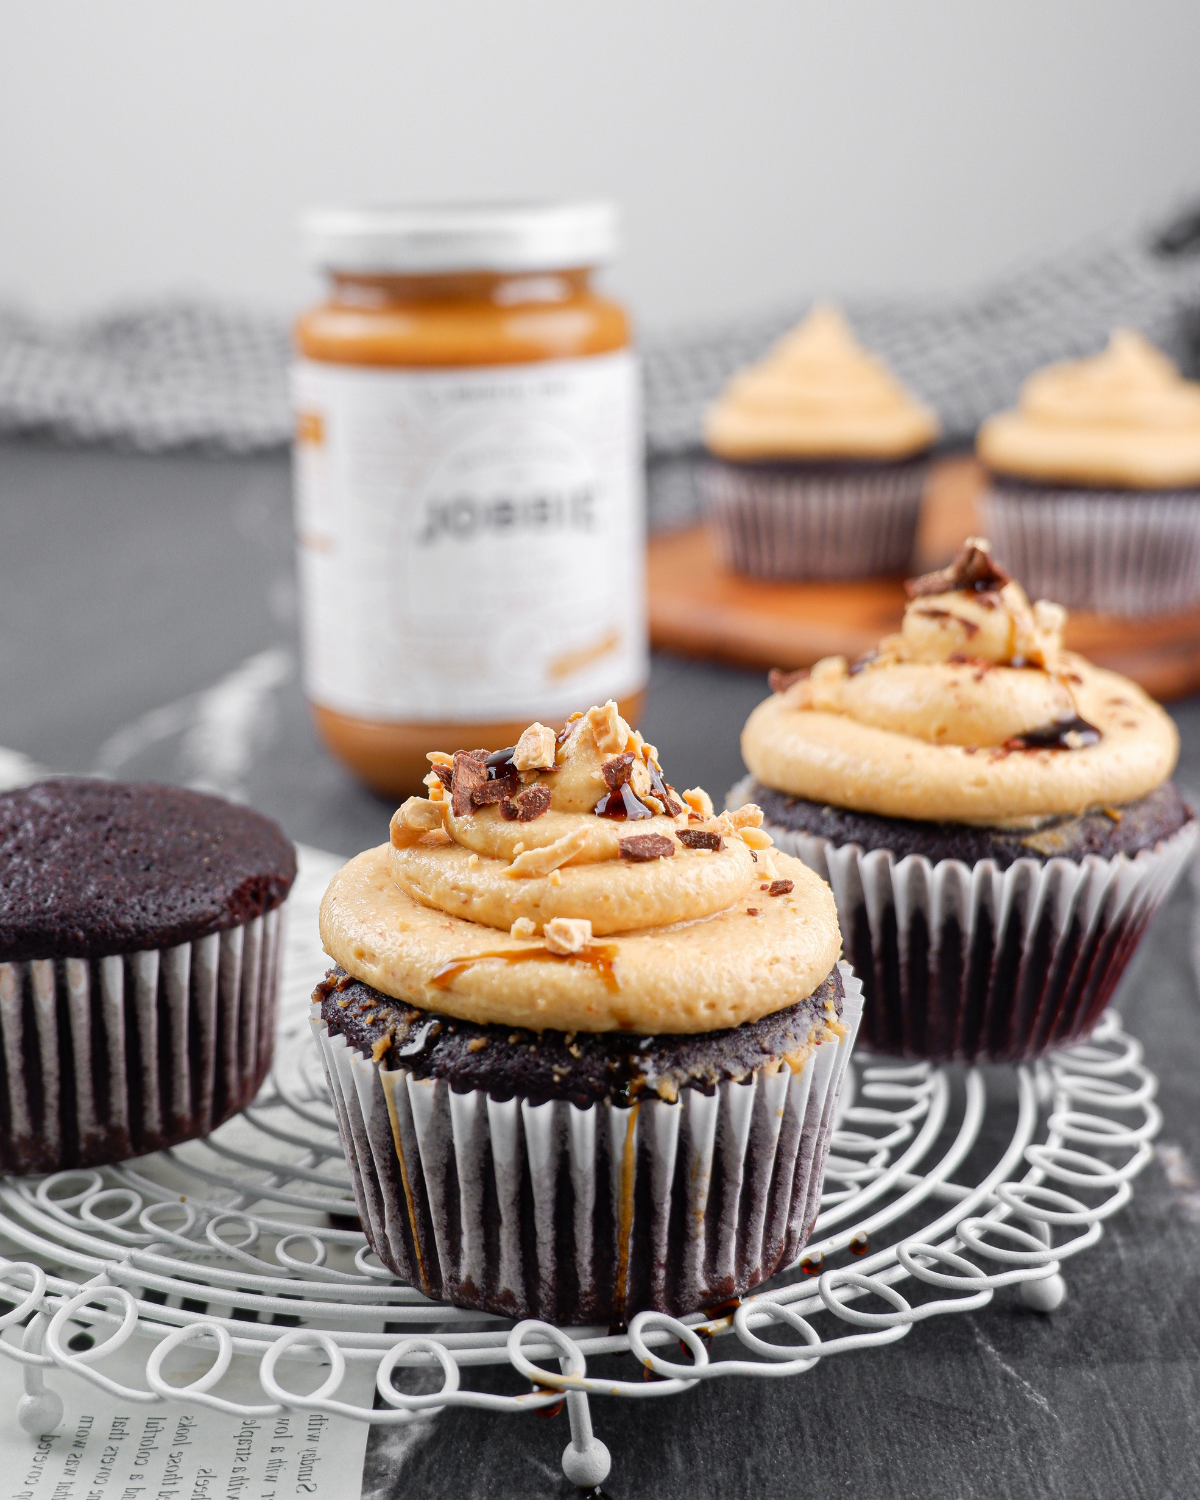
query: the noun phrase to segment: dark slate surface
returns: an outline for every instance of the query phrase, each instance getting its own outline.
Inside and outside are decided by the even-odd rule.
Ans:
[[[924,1323],[893,1347],[842,1356],[790,1381],[722,1381],[665,1402],[593,1401],[595,1427],[615,1455],[606,1490],[617,1500],[810,1494],[936,1500],[1116,1497],[1183,1500],[1200,1494],[1200,1005],[1193,955],[1193,889],[1185,887],[1162,915],[1121,989],[1118,1005],[1162,1081],[1163,1136],[1130,1206],[1110,1222],[1099,1245],[1067,1264],[1068,1302],[1048,1319],[1023,1310],[1009,1290],[980,1312]],[[287,466],[280,458],[147,457],[0,444],[0,745],[60,772],[108,772],[198,784],[240,796],[279,820],[293,838],[349,854],[384,838],[391,807],[363,791],[322,753],[310,729],[298,685]],[[564,1493],[559,1462],[568,1420],[508,1419],[452,1410],[373,1449],[366,1488],[374,1496],[446,1495],[521,1500]],[[705,784],[718,797],[741,772],[736,731],[765,688],[759,675],[657,658],[645,725],[677,785]],[[1185,743],[1179,779],[1200,786],[1200,700],[1175,707]],[[1002,1109],[977,1149],[981,1161],[998,1154],[1008,1123]],[[628,1357],[595,1366],[629,1379],[638,1373]],[[483,1373],[473,1382],[515,1388],[512,1377]],[[990,1085],[1002,1094],[1011,1080],[997,1072]]]

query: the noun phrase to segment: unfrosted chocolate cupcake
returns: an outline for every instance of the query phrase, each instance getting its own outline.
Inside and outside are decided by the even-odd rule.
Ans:
[[[991,557],[987,542],[972,538],[951,569],[913,581],[902,630],[856,664],[837,657],[772,683],[777,692],[751,714],[741,744],[751,776],[731,791],[730,806],[755,799],[778,846],[798,855],[834,887],[847,954],[865,985],[864,1040],[872,1048],[910,1056],[971,1061],[1022,1061],[1090,1034],[1147,926],[1190,856],[1197,838],[1192,813],[1170,781],[1179,743],[1172,720],[1134,684],[1061,648],[1065,611],[1043,601],[1033,606]]]
[[[901,386],[881,361],[860,346],[839,311],[818,306],[759,363],[737,373],[705,416],[705,442],[708,458],[700,474],[710,530],[728,567],[763,578],[827,578],[855,577],[907,570],[911,558],[930,451],[940,432],[935,415]]]
[[[215,797],[171,787],[61,778],[0,795],[0,1018],[5,1063],[0,1082],[0,1172],[21,1173],[100,1164],[152,1151],[207,1132],[254,1097],[270,1064],[274,1045],[282,908],[296,872],[293,848],[271,820]]]
[[[322,940],[337,966],[314,995],[313,1023],[332,1089],[364,1228],[379,1258],[408,1282],[460,1305],[569,1323],[619,1322],[650,1306],[679,1314],[740,1294],[799,1257],[816,1216],[834,1108],[860,1006],[857,982],[838,963],[840,937],[829,889],[799,862],[773,851],[756,809],[718,818],[699,789],[679,795],[664,780],[655,754],[607,704],[573,720],[562,735],[534,724],[512,750],[434,755],[429,800],[411,799],[393,817],[391,844],[358,856],[332,882],[321,909]]]

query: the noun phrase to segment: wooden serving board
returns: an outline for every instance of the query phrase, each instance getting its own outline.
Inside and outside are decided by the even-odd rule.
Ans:
[[[899,628],[905,601],[902,577],[836,582],[765,582],[725,571],[702,525],[650,538],[648,562],[650,636],[654,647],[758,668],[807,666],[827,655],[842,654],[852,659],[871,649],[882,635]],[[1158,699],[1173,699],[1200,691],[1200,607],[1180,614],[1134,620],[1077,612],[1068,620],[1067,645],[1096,663],[1130,677]],[[947,459],[935,467],[928,486],[918,535],[916,571],[944,565],[976,525],[975,498],[981,487],[981,473],[972,459]]]

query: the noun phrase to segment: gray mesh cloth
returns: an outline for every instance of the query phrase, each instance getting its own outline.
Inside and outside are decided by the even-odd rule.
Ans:
[[[283,446],[291,434],[287,384],[290,334],[283,319],[208,303],[174,301],[58,326],[0,311],[0,432],[44,432],[71,441],[105,441],[153,451],[192,446],[243,452]],[[1200,363],[1200,204],[1155,234],[1084,245],[999,280],[975,294],[952,299],[851,300],[846,310],[860,337],[941,414],[948,444],[969,440],[982,417],[1012,401],[1024,376],[1051,359],[1087,353],[1101,347],[1114,325],[1136,326],[1194,373]],[[648,339],[643,346],[652,522],[671,525],[695,513],[692,458],[698,448],[703,410],[733,370],[756,357],[806,310],[804,301],[734,322]]]

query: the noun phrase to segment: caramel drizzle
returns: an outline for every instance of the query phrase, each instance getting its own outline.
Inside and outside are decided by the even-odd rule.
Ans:
[[[635,1100],[630,1107],[622,1153],[620,1184],[618,1207],[618,1261],[614,1304],[624,1317],[627,1292],[629,1255],[634,1207],[634,1173],[636,1157],[636,1125],[640,1102]]]
[[[511,965],[532,961],[546,960],[563,963],[580,964],[593,968],[610,992],[619,992],[620,986],[614,971],[614,962],[617,955],[616,945],[591,945],[577,953],[559,954],[542,945],[514,951],[488,951],[469,957],[449,961],[431,977],[429,982],[435,989],[448,990],[455,979],[478,963],[488,960],[498,960]]]

